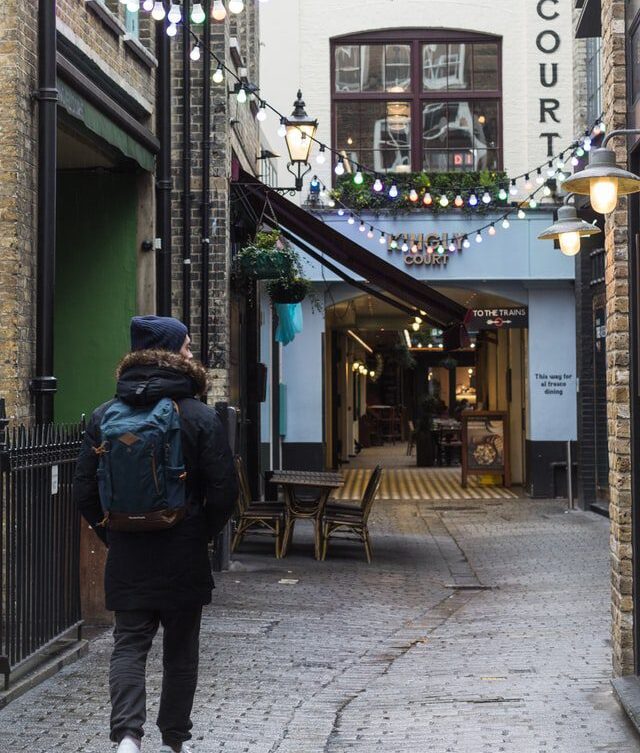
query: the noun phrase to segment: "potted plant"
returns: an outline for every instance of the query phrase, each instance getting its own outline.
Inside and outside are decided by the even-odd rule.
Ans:
[[[234,261],[234,271],[241,277],[249,279],[263,279],[294,278],[299,272],[299,261],[296,253],[278,231],[259,231],[252,242],[243,247],[236,255]]]
[[[281,277],[270,280],[267,284],[267,290],[273,302],[277,304],[300,303],[309,293],[311,289],[311,282],[303,277],[297,276]]]
[[[422,467],[428,467],[433,466],[435,462],[436,450],[433,434],[433,419],[437,415],[440,408],[440,401],[434,395],[427,395],[423,400],[420,406],[420,410],[416,426],[416,444],[417,466]]]

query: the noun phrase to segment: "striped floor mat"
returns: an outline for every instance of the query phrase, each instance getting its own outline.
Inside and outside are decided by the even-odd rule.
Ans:
[[[463,489],[460,482],[460,468],[443,468],[433,469],[423,468],[384,469],[380,490],[377,498],[381,500],[442,500],[465,499],[513,499],[519,496],[512,491],[498,486],[481,485],[474,476],[469,479],[467,488]],[[349,469],[343,471],[346,483],[332,495],[336,499],[351,500],[361,498],[372,470],[368,469]]]

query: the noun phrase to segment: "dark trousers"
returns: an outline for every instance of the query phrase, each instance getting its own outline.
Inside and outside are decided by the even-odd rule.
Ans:
[[[111,722],[111,740],[118,743],[126,734],[142,740],[146,718],[146,698],[145,675],[147,657],[160,623],[164,627],[163,646],[163,676],[161,697],[157,723],[162,735],[163,743],[174,747],[191,738],[192,723],[190,717],[197,683],[199,648],[199,634],[202,608],[185,611],[119,611],[115,612],[114,647],[111,659],[109,680],[112,707]]]

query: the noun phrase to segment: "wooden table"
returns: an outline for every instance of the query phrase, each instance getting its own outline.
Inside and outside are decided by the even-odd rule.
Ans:
[[[315,528],[315,558],[320,560],[321,552],[321,533],[322,517],[325,506],[332,490],[341,487],[345,481],[340,473],[275,470],[270,478],[270,482],[282,486],[285,504],[285,532],[280,556],[285,557],[293,535],[295,520],[299,518],[313,519]],[[295,492],[300,488],[311,488],[320,490],[319,496],[312,499],[300,499]]]

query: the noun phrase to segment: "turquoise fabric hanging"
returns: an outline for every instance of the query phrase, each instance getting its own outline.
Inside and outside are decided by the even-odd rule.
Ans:
[[[293,340],[297,334],[301,333],[303,328],[303,319],[301,303],[275,303],[274,305],[278,318],[278,324],[275,335],[275,340],[285,346]]]

